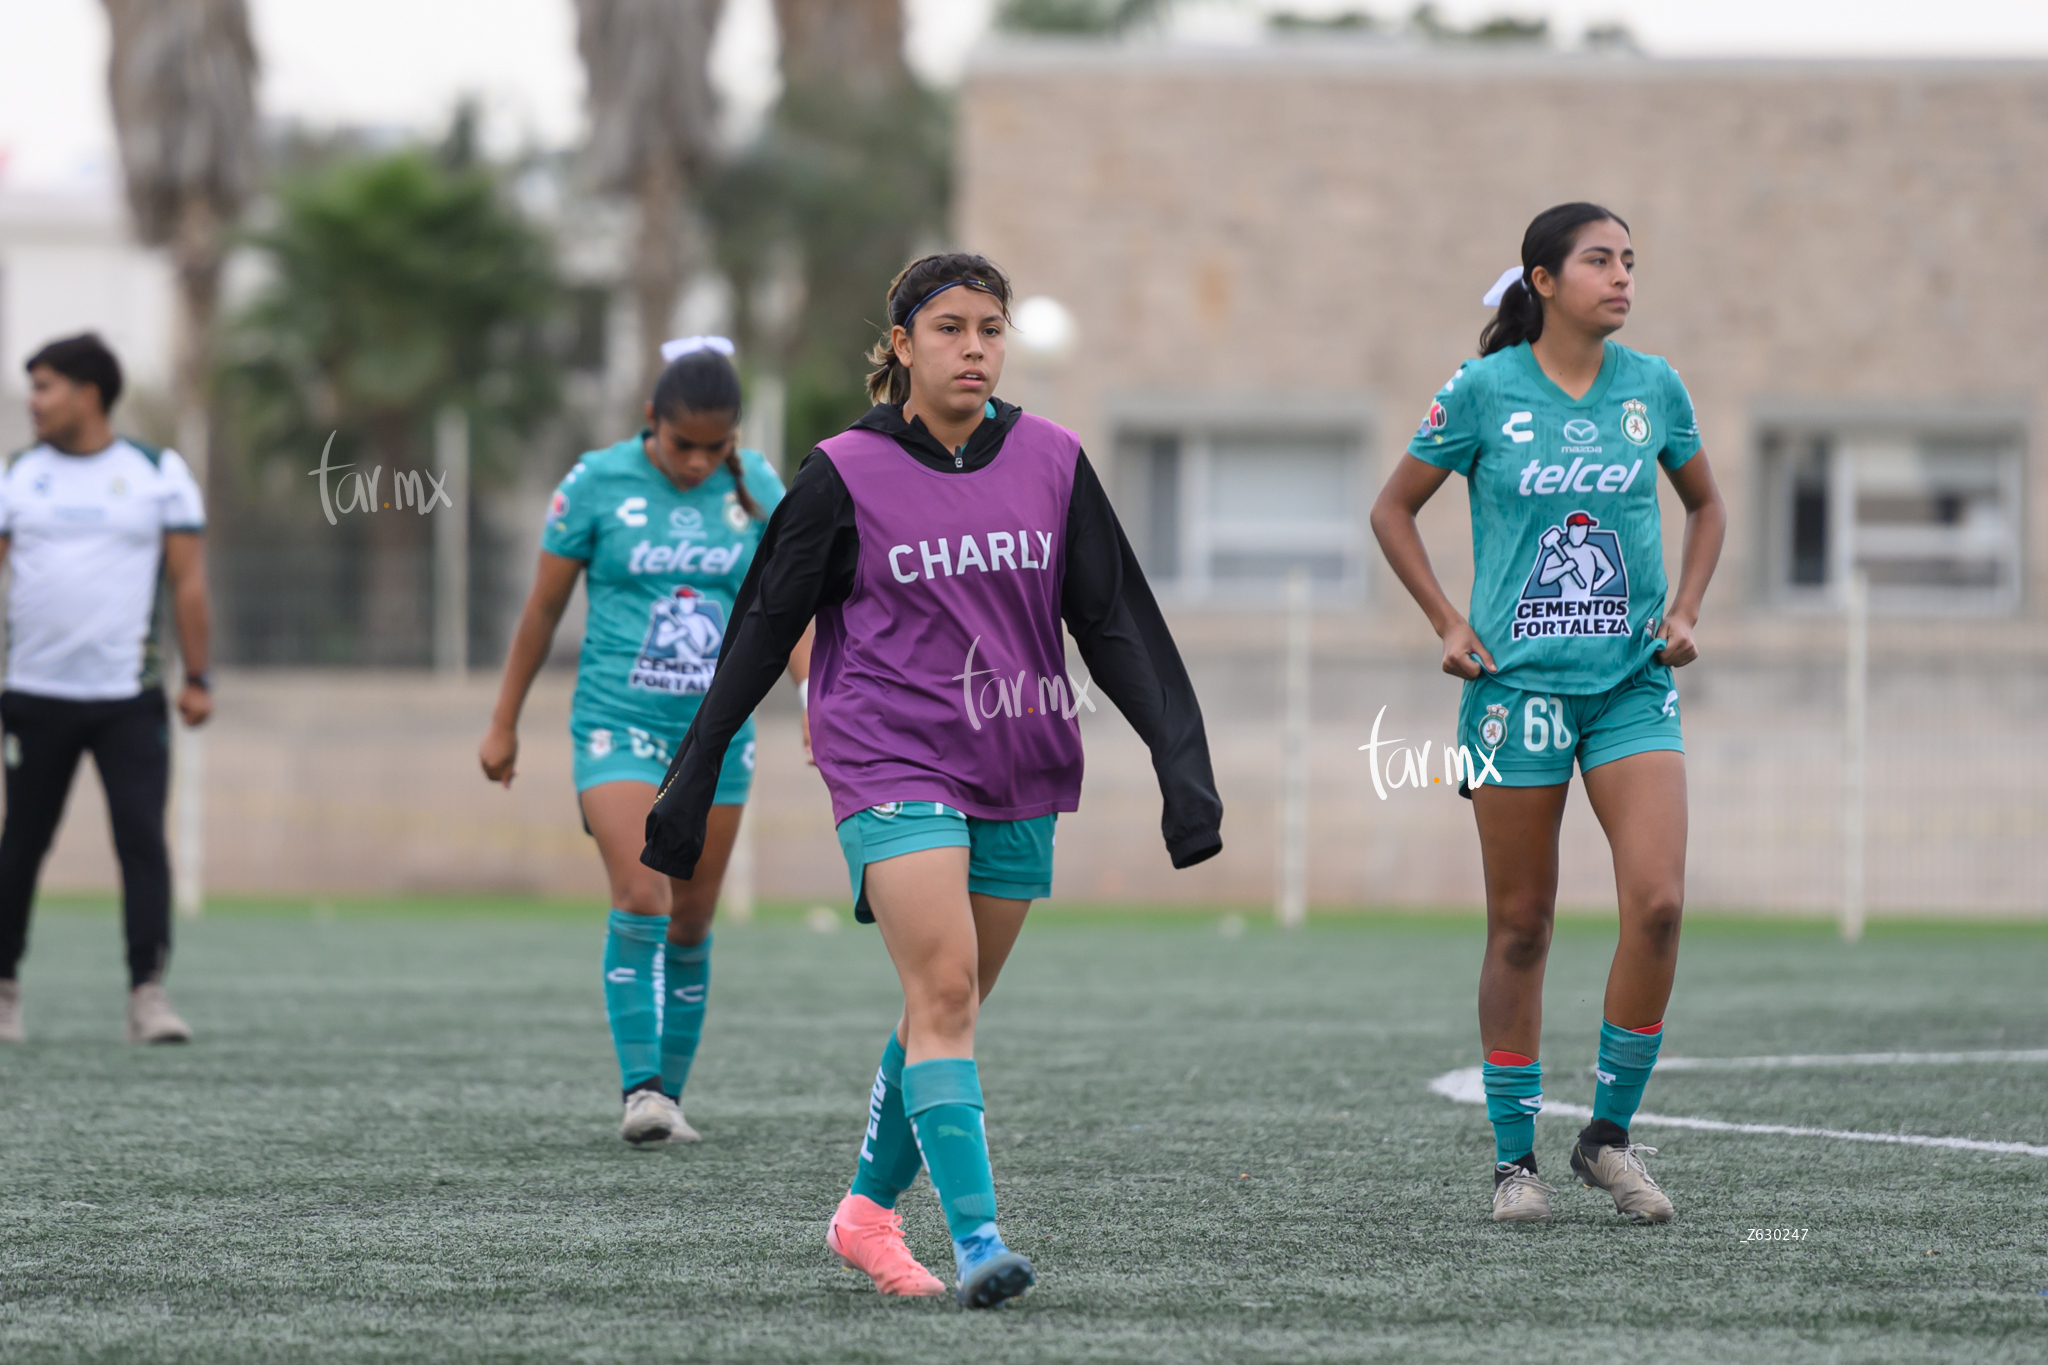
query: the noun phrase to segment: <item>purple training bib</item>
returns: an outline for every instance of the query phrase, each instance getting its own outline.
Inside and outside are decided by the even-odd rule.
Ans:
[[[1020,414],[995,459],[979,470],[955,473],[930,470],[883,433],[856,428],[821,443],[853,499],[860,544],[855,586],[847,600],[818,612],[809,695],[813,755],[832,795],[835,823],[867,807],[895,801],[932,800],[984,819],[1017,820],[1077,809],[1084,760],[1075,715],[1082,703],[1066,670],[1061,621],[1065,529],[1079,447],[1076,435],[1042,418]]]

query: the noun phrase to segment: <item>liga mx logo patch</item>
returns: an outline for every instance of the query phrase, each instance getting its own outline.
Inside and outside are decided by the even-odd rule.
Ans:
[[[1596,636],[1625,636],[1630,633],[1627,572],[1617,532],[1599,528],[1597,519],[1581,509],[1565,517],[1563,526],[1551,526],[1542,533],[1535,564],[1522,589],[1512,628],[1512,639]]]

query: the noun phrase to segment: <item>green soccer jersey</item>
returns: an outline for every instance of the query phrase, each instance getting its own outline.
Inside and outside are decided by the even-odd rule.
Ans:
[[[1576,402],[1545,376],[1526,343],[1466,363],[1442,388],[1407,450],[1417,459],[1467,476],[1476,570],[1468,619],[1498,665],[1500,679],[1519,689],[1586,694],[1608,691],[1650,659],[1666,593],[1658,504],[1657,465],[1676,470],[1701,447],[1692,403],[1676,372],[1661,358],[1644,355],[1609,340],[1598,379]]]
[[[673,742],[688,725],[711,681],[735,597],[765,527],[739,506],[731,473],[721,465],[697,488],[682,492],[647,459],[640,436],[583,456],[564,478],[553,496],[541,545],[546,552],[585,562],[589,608],[572,707],[576,715],[614,725],[637,724]],[[781,500],[784,486],[762,454],[747,449],[740,453],[747,489],[766,514]]]

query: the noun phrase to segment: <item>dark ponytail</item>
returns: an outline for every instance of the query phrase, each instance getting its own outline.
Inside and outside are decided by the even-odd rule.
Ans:
[[[664,368],[656,383],[651,402],[655,420],[672,419],[685,412],[697,414],[730,414],[736,427],[742,410],[742,388],[734,365],[724,354],[705,348],[681,356]],[[736,444],[722,462],[732,476],[737,502],[749,517],[765,521],[766,514],[747,488],[741,457]]]
[[[908,329],[916,312],[938,291],[951,284],[974,289],[995,298],[1007,319],[1012,287],[1002,271],[982,255],[955,252],[929,255],[912,262],[892,282],[887,295],[886,309],[889,324],[867,356],[873,368],[865,381],[871,402],[901,404],[910,396],[909,373],[896,357],[893,344],[893,329],[899,325]]]
[[[1584,201],[1558,205],[1539,214],[1526,229],[1521,248],[1522,278],[1510,283],[1501,297],[1497,313],[1481,333],[1479,348],[1481,357],[1540,338],[1544,321],[1543,302],[1532,286],[1533,271],[1540,266],[1555,277],[1574,248],[1581,228],[1594,222],[1613,221],[1629,231],[1626,221],[1602,206]]]

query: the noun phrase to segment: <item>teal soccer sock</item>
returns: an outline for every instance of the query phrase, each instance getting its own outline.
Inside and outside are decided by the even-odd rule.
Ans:
[[[712,941],[709,935],[699,944],[687,947],[666,942],[663,947],[663,979],[660,1020],[660,1071],[663,1091],[671,1098],[679,1098],[685,1086],[700,1039],[707,1006]]]
[[[1594,1113],[1594,1120],[1607,1120],[1626,1132],[1635,1115],[1659,1053],[1662,1039],[1662,1021],[1654,1025],[1655,1033],[1621,1028],[1603,1019],[1599,1038]]]
[[[956,1246],[974,1234],[992,1229],[997,1209],[984,1128],[983,1101],[975,1061],[963,1058],[942,1058],[904,1066],[901,1074],[904,1104]]]
[[[668,917],[631,915],[615,909],[610,913],[603,963],[606,1007],[620,1068],[622,1090],[631,1091],[661,1079],[659,998],[656,980],[657,959],[666,934]]]
[[[1513,1162],[1533,1154],[1534,1119],[1541,1106],[1541,1063],[1533,1060],[1521,1065],[1507,1065],[1488,1060],[1482,1068],[1488,1115],[1495,1133],[1497,1163]]]
[[[924,1163],[905,1105],[903,1077],[905,1058],[903,1047],[892,1031],[884,1051],[871,1093],[868,1127],[860,1149],[859,1162],[851,1190],[885,1208],[893,1208],[899,1195],[913,1184]]]

